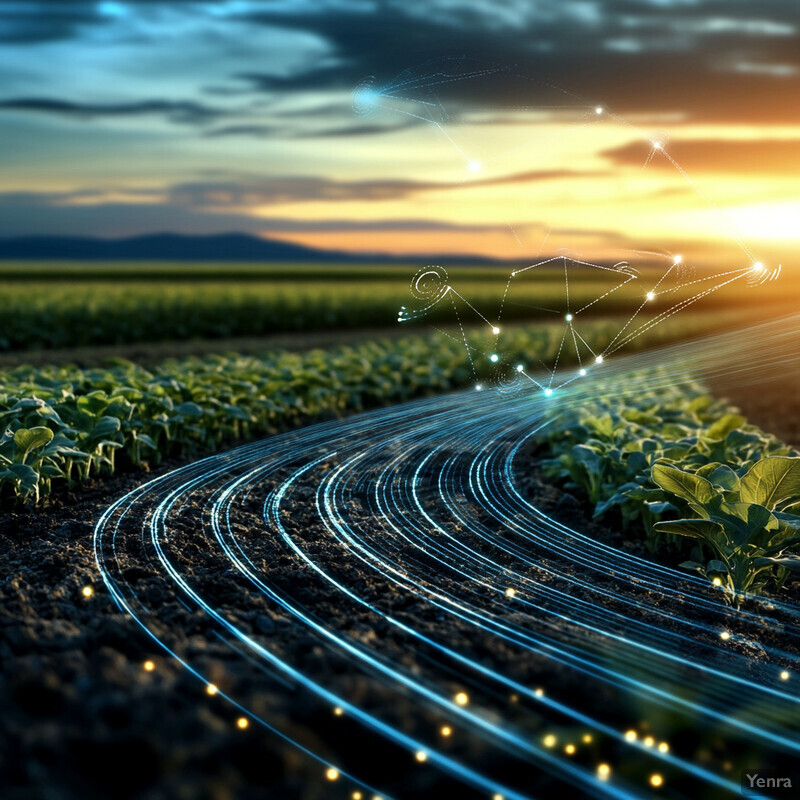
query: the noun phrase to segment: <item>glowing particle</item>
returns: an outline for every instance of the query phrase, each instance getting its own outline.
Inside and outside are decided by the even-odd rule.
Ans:
[[[470,172],[476,173],[480,171],[482,167],[482,165],[480,161],[473,160],[468,163],[468,168]]]
[[[511,703],[516,703],[519,701],[519,697],[517,694],[514,694],[510,695],[509,699]]]
[[[339,776],[339,771],[333,767],[329,767],[325,773],[325,777],[330,781],[334,781],[338,780]]]
[[[445,737],[446,738],[451,736],[452,732],[452,730],[450,726],[441,726],[440,732],[441,736]]]
[[[466,706],[469,701],[469,697],[468,697],[467,693],[462,691],[456,694],[454,699],[456,704],[460,706]]]
[[[477,383],[475,387],[476,391],[481,391],[482,389],[482,385]]]
[[[677,265],[683,262],[683,257],[680,255],[675,255],[673,260],[673,264]]]
[[[720,638],[724,640],[729,640],[731,635],[728,631],[722,631],[720,634]]]
[[[597,357],[596,355],[595,362],[598,364],[602,363],[603,361],[604,360],[602,355],[598,355]]]
[[[609,765],[605,763],[600,763],[597,768],[597,777],[602,781],[606,781],[610,775],[611,769]]]
[[[534,693],[536,697],[540,697],[544,696],[544,690],[541,688],[537,688]]]
[[[764,267],[763,263],[759,262],[756,262],[753,266],[752,268],[754,272],[759,273],[763,272],[764,271]]]
[[[719,577],[715,577],[712,581],[713,586],[718,587],[722,585],[722,581]]]
[[[544,737],[543,741],[544,747],[551,748],[555,746],[557,742],[557,738],[554,734],[549,734]]]
[[[500,332],[500,328],[496,326],[495,325],[492,329],[492,333],[497,336]]]
[[[505,590],[505,596],[509,598],[513,598],[516,594],[516,590],[512,587],[510,587]]]
[[[83,596],[86,598],[92,597],[94,593],[93,587],[89,585],[83,587],[81,591]]]
[[[573,319],[573,315],[570,313],[569,313],[565,315],[565,319],[567,322],[571,322]]]
[[[581,368],[579,371],[579,375],[584,376],[586,375],[586,370],[585,368]]]
[[[339,717],[343,715],[345,713],[344,712],[343,708],[339,707],[335,707],[333,712],[335,716]]]
[[[651,301],[655,298],[655,294],[653,291],[649,291],[646,295],[646,300]]]
[[[628,742],[632,742],[637,739],[637,735],[636,731],[631,729],[625,733],[624,737]]]
[[[491,360],[494,364],[495,363],[499,360],[499,356],[496,354],[492,354],[490,357],[490,362]]]
[[[544,391],[545,396],[549,397],[553,394],[553,390],[550,388],[546,388]]]
[[[146,672],[150,672],[154,671],[155,667],[155,663],[151,660],[147,660],[143,663],[143,667]]]
[[[669,752],[669,747],[668,743],[664,742],[661,742],[658,746],[658,748],[659,752],[664,753],[664,754]]]
[[[790,675],[791,674],[787,671],[785,670],[780,673],[780,679],[784,681],[786,681],[789,679]]]
[[[518,364],[516,368],[517,372],[518,372],[522,373],[524,368],[522,364]]]
[[[241,730],[246,730],[249,726],[249,720],[245,717],[239,717],[236,722],[237,727]]]
[[[595,112],[597,115],[601,115],[602,114],[604,109],[600,106],[598,106],[595,108]]]
[[[216,685],[209,683],[206,687],[206,691],[207,695],[211,696],[215,696],[218,692],[218,688]]]
[[[644,746],[649,748],[653,746],[655,742],[654,738],[652,736],[648,736],[644,738],[643,742]]]
[[[351,800],[363,800],[363,796],[361,792],[359,791],[354,791],[351,796]]]
[[[496,793],[492,796],[492,800],[504,800],[504,796],[500,793]]]
[[[428,756],[425,751],[416,751],[415,757],[418,762],[423,763],[427,761]]]
[[[657,141],[652,141],[652,146],[654,150],[660,150],[662,149],[662,145],[661,143]]]
[[[653,787],[657,788],[663,785],[663,778],[659,773],[655,773],[650,776],[649,782]]]
[[[591,734],[584,734],[582,737],[582,742],[586,744],[592,743],[593,739],[593,738]]]
[[[570,743],[565,746],[564,750],[567,755],[572,755],[576,752],[576,748],[574,744]]]

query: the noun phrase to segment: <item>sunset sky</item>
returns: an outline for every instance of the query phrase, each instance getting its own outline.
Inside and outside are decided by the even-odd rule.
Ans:
[[[189,233],[246,232],[320,247],[397,254],[472,253],[515,259],[564,249],[588,258],[618,258],[635,249],[675,252],[700,261],[742,266],[750,256],[788,266],[800,253],[800,8],[796,0],[304,0],[153,2],[5,2],[0,5],[0,237],[63,234],[116,237],[163,231]]]

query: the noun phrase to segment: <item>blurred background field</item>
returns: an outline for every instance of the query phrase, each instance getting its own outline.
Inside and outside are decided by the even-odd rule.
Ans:
[[[402,304],[412,309],[426,304],[411,297],[408,284],[418,265],[351,265],[204,263],[46,263],[0,262],[0,365],[19,363],[29,357],[38,362],[48,350],[57,361],[69,360],[71,349],[80,363],[110,355],[148,359],[175,354],[199,354],[227,349],[300,348],[427,332],[429,323],[449,331],[460,323],[449,300],[441,303],[420,319],[400,326],[396,317]],[[489,320],[496,321],[502,308],[502,324],[561,324],[564,305],[564,275],[560,269],[538,268],[535,275],[518,277],[503,302],[510,266],[470,267],[449,269],[450,284]],[[740,281],[705,297],[659,327],[636,347],[720,327],[744,319],[756,319],[797,303],[795,294],[785,280],[754,287]],[[634,281],[583,311],[583,319],[601,320],[630,314],[652,282],[645,268],[639,281]],[[570,307],[575,310],[592,302],[612,285],[604,275],[588,269],[570,273]],[[656,298],[637,319],[643,321],[659,314],[698,289],[692,284],[681,291]],[[456,302],[461,323],[481,329],[483,322],[460,301]],[[174,349],[162,345],[180,342]]]

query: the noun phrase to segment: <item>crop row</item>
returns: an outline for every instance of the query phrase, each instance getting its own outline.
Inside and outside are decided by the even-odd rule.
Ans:
[[[197,339],[222,339],[319,330],[338,330],[395,326],[400,306],[426,305],[425,301],[413,301],[408,290],[408,276],[393,272],[379,279],[281,280],[197,281],[44,281],[40,280],[3,282],[0,286],[0,352]],[[564,277],[546,276],[541,280],[522,282],[511,288],[503,303],[505,282],[500,276],[495,280],[460,280],[457,289],[488,319],[497,319],[501,309],[504,322],[562,319],[557,311],[564,308]],[[641,298],[615,293],[583,312],[596,317],[624,313],[639,305]],[[570,283],[570,300],[576,310],[608,290],[607,283],[585,279]],[[447,300],[426,314],[425,320],[436,324],[457,323],[452,304]],[[750,295],[713,295],[702,301],[704,311],[740,301],[752,304]],[[457,300],[464,323],[480,324],[478,316]],[[658,299],[646,309],[653,314],[664,310]]]
[[[657,381],[657,371],[628,380],[628,390],[635,381],[638,389],[621,394],[616,387],[596,385],[594,399],[562,412],[552,421],[544,440],[550,457],[544,461],[545,473],[589,502],[596,518],[606,518],[632,534],[642,533],[651,552],[677,551],[689,556],[680,566],[698,572],[723,591],[727,601],[739,605],[748,595],[780,590],[792,572],[800,572],[800,454],[771,435],[763,432],[723,402],[714,400],[700,384]]]

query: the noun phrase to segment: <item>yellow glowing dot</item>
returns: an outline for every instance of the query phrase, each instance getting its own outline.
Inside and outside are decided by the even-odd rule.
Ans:
[[[218,692],[218,688],[216,685],[212,684],[208,684],[206,687],[206,692],[209,696],[213,696],[217,694]]]
[[[155,663],[151,660],[146,660],[143,664],[144,671],[151,672],[155,669]]]
[[[566,745],[564,749],[565,753],[569,755],[573,755],[576,751],[576,749],[575,745],[570,743]]]
[[[500,328],[496,326],[495,325],[492,329],[492,333],[497,336],[500,332]]]
[[[330,781],[334,781],[338,780],[339,776],[338,770],[330,766],[325,773],[326,778]]]
[[[669,747],[668,743],[664,742],[662,742],[658,745],[658,749],[660,753],[665,753],[669,752]]]
[[[94,591],[92,586],[87,585],[82,588],[82,594],[85,598],[89,598],[93,596]]]
[[[362,800],[363,796],[361,792],[359,791],[354,791],[351,796],[352,800]]]
[[[764,265],[760,262],[756,262],[753,266],[753,271],[761,273],[764,269]]]
[[[544,690],[541,688],[537,688],[535,691],[535,695],[536,697],[540,697],[544,696]]]
[[[597,775],[599,779],[604,781],[608,779],[611,769],[609,765],[605,763],[600,763],[597,768]]]
[[[426,752],[424,751],[417,751],[415,755],[416,760],[421,763],[423,763],[427,760],[428,756]]]
[[[662,148],[662,144],[660,142],[654,141],[653,140],[652,145],[655,150],[659,150]]]
[[[335,707],[333,711],[334,715],[338,717],[343,715],[344,714],[344,710],[340,707]]]
[[[603,113],[603,108],[599,106],[595,108],[595,113],[599,115]]]
[[[655,292],[651,291],[648,291],[646,297],[648,301],[650,301],[654,300],[655,296]]]
[[[648,736],[644,738],[643,743],[645,747],[651,747],[655,744],[655,740],[652,736]]]
[[[652,786],[657,788],[663,785],[663,778],[660,774],[654,773],[656,774],[651,775],[649,781]]]
[[[593,738],[591,734],[583,734],[582,739],[583,743],[590,744],[593,740]]]
[[[505,590],[505,594],[508,598],[512,598],[516,595],[516,591],[514,588],[510,587]]]
[[[730,638],[730,633],[727,631],[722,631],[720,634],[720,638],[724,640],[729,640]]]
[[[248,728],[249,724],[249,720],[245,717],[239,717],[236,722],[237,727],[242,730]]]
[[[788,680],[791,674],[787,671],[785,670],[780,673],[780,679],[784,681]]]
[[[516,694],[512,694],[509,698],[511,703],[517,703],[519,700],[519,696]]]
[[[718,587],[722,585],[722,579],[718,577],[714,577],[712,581],[712,584],[716,587]]]
[[[683,259],[681,255],[676,255],[675,257],[674,255],[673,263],[677,265],[678,264],[682,263]]]
[[[373,795],[372,800],[383,800],[383,798],[381,796],[377,795]]]
[[[637,734],[635,730],[629,730],[624,734],[626,741],[631,742],[635,741],[637,738]]]
[[[469,701],[469,696],[463,691],[456,694],[454,699],[457,705],[462,706],[466,706]]]
[[[503,795],[499,793],[495,793],[492,798],[492,800],[504,800],[504,796]]]
[[[548,734],[543,738],[543,743],[547,748],[551,748],[555,746],[557,742],[557,737],[552,734]]]

